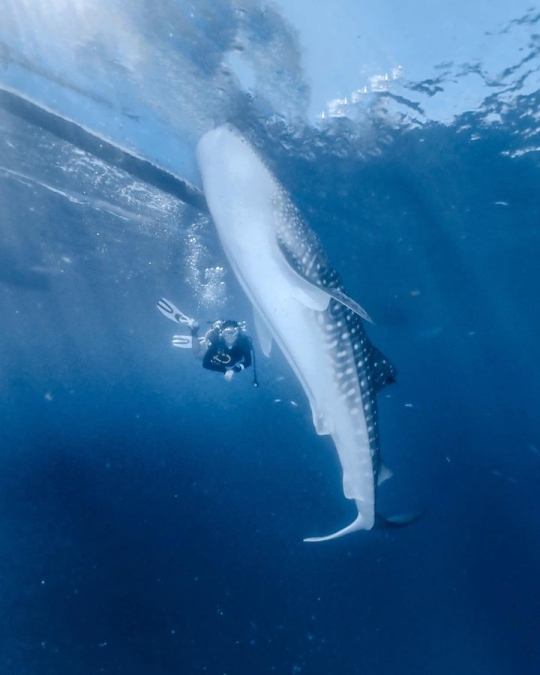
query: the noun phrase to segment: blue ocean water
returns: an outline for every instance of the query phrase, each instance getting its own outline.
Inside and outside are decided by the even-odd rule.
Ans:
[[[382,451],[395,476],[380,489],[379,504],[384,514],[425,507],[424,519],[404,530],[362,532],[321,545],[304,544],[303,537],[332,531],[352,519],[354,507],[342,497],[340,468],[329,438],[316,436],[307,400],[284,359],[277,353],[265,360],[255,340],[260,388],[253,389],[249,370],[228,384],[170,343],[176,328],[156,311],[156,301],[164,295],[203,323],[221,317],[245,318],[252,333],[251,309],[228,266],[208,217],[170,195],[10,112],[1,109],[0,243],[0,385],[2,468],[0,475],[0,672],[15,675],[127,674],[132,675],[395,675],[531,675],[540,671],[537,482],[540,476],[539,359],[540,166],[535,145],[538,94],[518,94],[510,105],[495,98],[447,123],[402,123],[373,114],[368,136],[362,122],[337,118],[322,130],[285,124],[246,99],[229,116],[255,143],[320,238],[349,291],[375,318],[368,335],[398,367],[398,381],[379,395]]]

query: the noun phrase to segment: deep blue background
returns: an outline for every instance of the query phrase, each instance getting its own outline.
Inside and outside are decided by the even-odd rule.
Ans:
[[[380,394],[382,451],[395,477],[380,490],[380,509],[385,513],[426,506],[426,518],[404,531],[360,533],[322,545],[302,544],[302,537],[333,531],[351,520],[353,508],[341,495],[339,466],[329,439],[315,436],[306,400],[281,356],[259,357],[260,390],[253,390],[247,373],[229,385],[169,343],[175,328],[154,309],[157,298],[167,296],[202,321],[215,318],[186,283],[185,232],[197,215],[186,208],[180,218],[144,216],[145,193],[119,218],[95,175],[62,170],[73,158],[68,147],[3,112],[4,151],[0,185],[1,271],[0,586],[0,672],[29,675],[125,673],[132,675],[392,674],[481,675],[536,674],[540,668],[538,481],[540,477],[540,427],[538,419],[540,209],[539,168],[535,153],[511,157],[521,118],[517,113],[498,128],[487,128],[473,116],[454,125],[391,134],[381,155],[339,159],[321,148],[311,162],[267,146],[272,165],[324,243],[351,294],[376,318],[369,336],[398,365],[398,384]],[[250,309],[230,273],[223,315],[250,318]],[[224,262],[210,227],[201,236],[215,264]],[[119,187],[134,182],[119,175]]]

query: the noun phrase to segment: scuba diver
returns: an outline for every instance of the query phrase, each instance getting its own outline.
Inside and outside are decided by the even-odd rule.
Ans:
[[[205,335],[204,342],[200,343],[198,334],[199,324],[191,318],[189,326],[192,338],[192,350],[196,358],[203,358],[203,368],[223,373],[226,380],[230,381],[234,375],[249,367],[252,363],[252,347],[250,338],[242,333],[238,322],[231,320],[215,321],[212,327]]]
[[[254,371],[253,386],[258,387],[255,363],[255,356],[251,339],[245,332],[244,324],[231,320],[218,320],[214,322],[203,338],[199,337],[199,325],[197,321],[185,315],[168,300],[161,299],[157,305],[160,312],[168,318],[189,328],[191,335],[191,339],[184,335],[175,335],[172,340],[173,346],[184,348],[190,347],[195,358],[202,359],[203,368],[222,373],[227,381],[231,381],[234,375],[241,372],[253,364]]]

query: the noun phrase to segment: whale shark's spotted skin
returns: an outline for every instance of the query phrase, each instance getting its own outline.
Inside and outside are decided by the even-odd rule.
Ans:
[[[351,415],[364,420],[369,442],[373,479],[377,485],[381,463],[378,424],[377,394],[384,385],[395,382],[396,369],[386,357],[372,345],[364,328],[362,319],[353,311],[332,298],[326,311],[318,314],[317,321],[323,329],[326,350],[333,358],[339,391],[349,409]],[[299,212],[285,193],[280,191],[273,204],[278,213],[276,235],[281,250],[290,265],[299,275],[322,288],[344,290],[339,274],[332,268],[319,238],[307,225]]]
[[[346,401],[351,415],[359,418],[363,416],[367,430],[370,452],[372,460],[372,470],[375,486],[378,482],[381,463],[379,444],[377,393],[384,385],[394,382],[396,373],[394,366],[372,345],[358,315],[334,300],[331,300],[329,307],[321,319],[325,324],[328,337],[326,345],[336,365],[336,375],[340,390]]]
[[[225,252],[240,284],[253,305],[259,343],[264,353],[269,354],[272,341],[277,343],[297,376],[309,400],[317,433],[332,435],[343,471],[343,489],[346,497],[355,501],[358,515],[352,524],[327,537],[310,538],[305,541],[322,541],[362,529],[371,529],[375,522],[375,488],[387,475],[380,458],[377,401],[376,394],[384,385],[395,380],[395,368],[370,342],[363,325],[364,310],[344,293],[342,281],[330,263],[318,237],[307,225],[285,191],[247,141],[229,124],[205,134],[199,143],[197,155],[207,201]]]

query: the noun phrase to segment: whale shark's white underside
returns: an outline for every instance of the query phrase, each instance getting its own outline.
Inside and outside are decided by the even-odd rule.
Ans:
[[[245,138],[232,125],[225,125],[205,134],[199,142],[197,156],[206,198],[224,250],[243,289],[252,303],[256,328],[261,349],[268,357],[273,340],[277,343],[297,376],[309,400],[317,433],[332,435],[343,471],[343,490],[346,497],[355,501],[358,515],[352,524],[330,536],[309,538],[304,541],[320,541],[337,537],[356,530],[370,530],[375,522],[375,487],[389,475],[380,462],[376,393],[388,382],[394,381],[394,367],[371,343],[366,335],[361,317],[368,318],[360,306],[345,295],[339,276],[330,265],[319,240],[303,220],[285,191]]]

